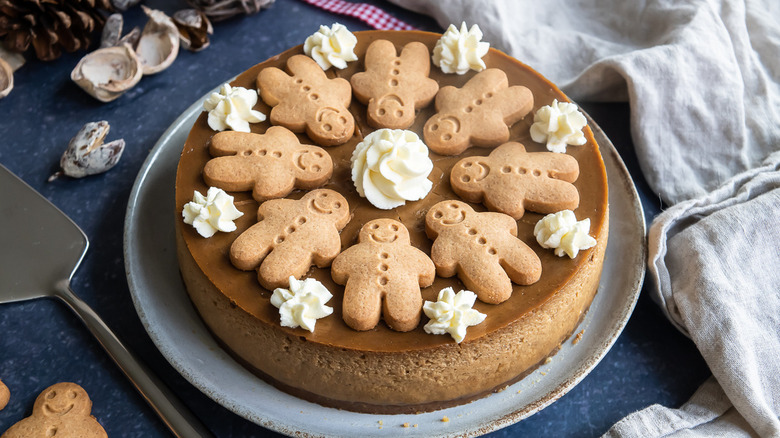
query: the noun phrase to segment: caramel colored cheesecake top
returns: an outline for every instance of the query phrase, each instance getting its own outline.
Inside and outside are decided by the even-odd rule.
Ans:
[[[237,231],[202,238],[191,226],[181,226],[185,243],[201,270],[232,303],[261,321],[309,341],[340,348],[384,352],[433,348],[455,342],[449,337],[424,333],[425,315],[416,330],[408,332],[394,332],[382,322],[372,330],[361,332],[351,329],[342,321],[341,310],[344,287],[331,280],[330,269],[312,267],[306,276],[319,279],[334,295],[328,304],[334,308],[333,314],[318,321],[314,332],[280,326],[278,309],[269,302],[273,292],[260,287],[256,271],[241,271],[232,265],[229,258],[230,245],[245,230],[257,222],[258,203],[249,192],[230,192],[235,198],[236,207],[245,214],[236,221]],[[324,148],[332,157],[334,174],[323,187],[334,190],[343,195],[349,203],[351,219],[341,233],[342,250],[356,243],[360,228],[368,221],[378,218],[392,218],[405,224],[410,234],[411,244],[430,255],[432,242],[425,234],[425,216],[430,207],[443,200],[461,200],[452,190],[449,177],[452,166],[465,156],[488,155],[492,149],[473,147],[456,156],[444,156],[429,152],[435,167],[429,176],[434,186],[426,198],[389,210],[379,210],[358,194],[351,179],[351,157],[356,145],[373,129],[367,124],[366,107],[353,97],[349,110],[355,117],[355,135],[344,144]],[[470,327],[464,343],[472,342],[487,334],[514,323],[543,303],[570,281],[577,271],[587,264],[595,248],[583,251],[574,259],[554,255],[553,251],[541,248],[533,236],[533,228],[542,215],[528,211],[518,222],[518,237],[534,250],[543,263],[540,281],[528,286],[513,285],[513,293],[507,301],[494,305],[477,302],[473,308],[488,315],[483,323]],[[604,164],[590,128],[585,127],[586,145],[569,147],[566,152],[577,160],[580,172],[575,184],[581,201],[575,212],[578,220],[590,218],[592,237],[607,232],[604,228],[607,211],[607,182]],[[492,48],[483,59],[488,68],[498,68],[506,72],[510,85],[521,85],[530,89],[534,99],[533,111],[510,128],[510,141],[521,142],[529,152],[546,151],[545,146],[531,140],[529,132],[535,111],[554,100],[567,101],[566,96],[552,84],[527,66],[499,51]],[[210,156],[208,149],[209,139],[216,133],[207,125],[207,115],[204,111],[196,121],[183,148],[176,179],[176,220],[181,221],[182,207],[192,199],[194,190],[205,194],[208,188],[201,173]],[[363,59],[368,45],[379,38],[391,41],[398,51],[408,42],[419,41],[432,50],[440,35],[423,32],[364,31],[355,33],[358,39],[355,51],[359,59],[342,70],[328,69],[327,76],[347,78],[364,70]],[[298,46],[256,65],[237,77],[230,85],[254,89],[258,73],[267,66],[284,69],[287,58],[302,53],[302,46]],[[451,286],[456,292],[465,288],[457,277],[445,278],[437,277],[432,286],[422,289],[423,300],[435,301],[439,291]],[[471,71],[464,75],[446,74],[432,64],[430,77],[439,82],[440,87],[451,85],[461,88],[476,72]],[[419,111],[410,129],[421,135],[424,124],[436,112],[432,103]],[[264,133],[271,124],[265,122],[250,125],[253,133]],[[254,108],[268,115],[271,109],[260,100]],[[317,144],[303,134],[298,134],[301,144]],[[307,192],[295,189],[288,197],[295,200]],[[486,211],[482,204],[469,204],[477,211]]]

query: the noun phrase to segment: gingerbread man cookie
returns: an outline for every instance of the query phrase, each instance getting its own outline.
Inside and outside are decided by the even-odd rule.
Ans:
[[[566,209],[573,210],[579,205],[579,193],[572,183],[578,178],[579,168],[576,159],[568,155],[550,152],[527,152],[522,144],[515,142],[508,142],[493,150],[487,157],[475,156],[462,159],[451,169],[450,180],[453,190],[463,199],[469,202],[483,202],[488,209],[505,213],[517,220],[522,217],[526,209],[544,214],[554,213]]]
[[[436,97],[435,105],[438,112],[426,122],[423,132],[425,142],[432,151],[444,155],[458,155],[471,146],[495,147],[509,140],[509,127],[529,113],[533,107],[533,95],[528,88],[521,86],[509,86],[506,74],[498,69],[491,68],[478,73],[460,89],[450,86],[442,87]]]
[[[331,268],[331,275],[335,282],[346,286],[343,301],[343,320],[353,329],[363,331],[373,329],[379,321],[381,313],[389,327],[397,331],[410,331],[417,327],[422,309],[422,300],[420,288],[430,286],[435,278],[435,266],[427,255],[411,245],[408,230],[400,222],[390,219],[376,219],[367,223],[361,228],[357,244],[344,251],[335,259]]]
[[[262,134],[227,131],[217,133],[210,139],[210,154],[215,157],[208,161],[203,171],[203,177],[207,184],[229,191],[239,191],[252,190],[254,198],[260,202],[269,199],[283,197],[290,193],[294,188],[309,190],[316,188],[328,181],[333,172],[333,165],[330,155],[320,147],[301,144],[293,133],[284,127],[274,126]]]
[[[235,240],[230,249],[230,259],[235,267],[242,270],[257,269],[259,282],[265,288],[271,290],[275,288],[288,286],[290,275],[300,280],[312,265],[328,267],[341,250],[340,232],[346,225],[350,219],[349,206],[345,198],[337,192],[327,189],[318,189],[307,193],[300,200],[277,199],[264,202],[258,209],[258,223],[246,230]]]
[[[0,410],[2,410],[7,404],[10,398],[10,392],[7,386],[1,381],[0,382]]]
[[[415,110],[427,106],[434,98],[438,90],[438,83],[428,77],[430,70],[430,55],[427,47],[419,42],[411,42],[404,46],[400,56],[396,56],[396,47],[388,40],[376,40],[368,47],[365,59],[366,71],[352,76],[351,80],[352,88],[356,98],[364,104],[368,105],[367,114],[368,123],[375,128],[406,129],[413,124],[415,117]]]
[[[91,414],[92,402],[84,389],[75,383],[63,382],[51,386],[42,392],[35,400],[31,416],[23,419],[7,430],[0,438],[56,437],[61,438],[94,438],[107,437],[105,430]]]
[[[348,80],[341,78],[329,79],[315,61],[304,55],[297,55],[288,59],[287,64],[290,75],[275,67],[264,68],[257,77],[257,84],[264,102],[273,108],[270,114],[271,124],[284,126],[295,132],[304,132],[317,143],[324,146],[343,144],[352,137],[355,128],[354,119],[348,109],[351,102],[351,87]]]
[[[517,223],[508,215],[492,212],[477,213],[467,203],[451,200],[437,203],[428,212],[425,219],[426,233],[434,241],[431,252],[431,258],[436,266],[438,275],[442,277],[451,277],[457,274],[459,278],[469,290],[475,292],[481,301],[491,304],[501,303],[510,297],[513,289],[512,282],[522,285],[534,284],[541,276],[541,262],[536,253],[517,237]]]

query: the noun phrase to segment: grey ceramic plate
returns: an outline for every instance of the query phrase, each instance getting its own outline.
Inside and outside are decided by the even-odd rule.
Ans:
[[[609,178],[610,232],[605,264],[598,293],[577,332],[585,328],[585,334],[577,344],[567,340],[552,360],[521,381],[501,392],[465,405],[428,413],[412,415],[383,415],[354,413],[325,407],[298,399],[274,388],[253,375],[222,351],[210,335],[191,304],[180,278],[176,259],[172,210],[174,203],[174,183],[177,161],[190,128],[201,111],[201,103],[197,102],[181,115],[162,136],[142,167],[131,193],[126,217],[124,243],[127,278],[134,303],[141,320],[153,341],[167,359],[185,378],[218,403],[247,419],[265,427],[288,435],[341,437],[386,436],[434,437],[479,435],[512,424],[539,411],[565,394],[587,375],[606,354],[626,324],[638,298],[645,271],[646,246],[644,216],[634,185],[619,155],[599,127],[589,120],[601,148]],[[418,427],[399,428],[404,422]],[[441,422],[446,415],[451,421]]]

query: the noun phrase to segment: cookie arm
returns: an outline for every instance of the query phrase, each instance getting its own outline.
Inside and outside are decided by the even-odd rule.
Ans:
[[[341,241],[339,231],[335,226],[331,225],[325,229],[312,249],[312,261],[319,267],[325,267],[330,266],[334,259],[338,256],[341,251]]]
[[[418,266],[418,283],[420,287],[428,287],[433,283],[436,273],[436,267],[431,259],[422,251],[414,247],[410,246],[406,256],[415,261],[414,266]]]
[[[439,238],[435,239],[431,250],[431,259],[436,267],[436,271],[439,276],[447,278],[456,275],[458,270],[457,248],[439,234]]]
[[[242,233],[233,243],[230,248],[230,259],[232,264],[237,268],[243,270],[251,270],[257,267],[268,254],[271,250],[272,237],[268,231],[267,225],[263,222],[259,222]]]
[[[278,105],[287,93],[290,86],[292,85],[290,76],[278,68],[274,67],[269,67],[264,69],[258,74],[257,81],[257,87],[260,91],[260,95],[262,99],[267,105],[272,106]]]

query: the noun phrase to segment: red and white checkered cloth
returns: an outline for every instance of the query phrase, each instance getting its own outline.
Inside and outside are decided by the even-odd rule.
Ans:
[[[341,0],[302,0],[307,3],[333,13],[351,16],[359,19],[374,28],[380,30],[414,30],[414,27],[390,15],[380,8],[366,3],[353,3]]]

